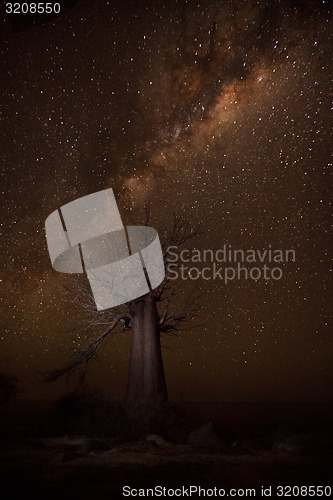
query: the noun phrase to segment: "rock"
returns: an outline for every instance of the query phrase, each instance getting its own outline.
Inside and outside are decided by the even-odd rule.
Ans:
[[[282,442],[278,443],[275,443],[272,448],[273,453],[280,454],[287,454],[297,456],[302,455],[303,449],[300,445],[293,444],[289,443]]]
[[[44,439],[40,441],[40,445],[44,445],[46,448],[59,449],[71,450],[76,451],[80,451],[85,442],[85,438],[81,437],[73,437],[71,438],[67,436],[61,437]]]
[[[318,436],[310,433],[308,434],[301,433],[303,434],[294,434],[284,437],[283,439],[277,440],[273,443],[272,450],[275,453],[286,453],[294,455],[315,455],[319,453],[325,449],[325,441]]]
[[[292,455],[315,455],[321,452],[324,448],[324,441],[321,436],[310,430],[299,432],[290,430],[279,430],[274,437],[272,445],[272,449],[273,453],[286,453]]]
[[[221,448],[223,445],[223,443],[216,433],[215,429],[212,422],[210,422],[193,431],[189,436],[187,442],[189,444],[196,447],[202,447]]]
[[[107,452],[105,453],[111,453],[115,452],[122,453],[126,452],[135,453],[141,453],[146,451],[149,449],[149,445],[150,444],[145,441],[133,441],[128,443],[124,443],[113,448]]]
[[[156,445],[160,446],[164,446],[166,445],[166,441],[161,437],[160,436],[155,434],[150,434],[146,439],[147,442],[152,442],[156,443]]]
[[[87,439],[83,444],[82,448],[82,452],[87,453],[101,451],[106,451],[110,449],[110,447],[105,441],[97,439]]]

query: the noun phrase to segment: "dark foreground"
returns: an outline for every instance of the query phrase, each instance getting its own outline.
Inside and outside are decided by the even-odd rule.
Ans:
[[[61,435],[59,428],[55,429],[47,407],[20,404],[1,412],[1,444],[0,455],[1,499],[110,499],[127,498],[122,494],[124,486],[139,489],[159,486],[167,489],[195,486],[209,490],[222,489],[230,496],[230,487],[240,491],[232,493],[235,498],[250,496],[262,497],[261,487],[272,487],[271,498],[277,498],[276,486],[326,486],[332,484],[333,466],[332,406],[328,405],[300,405],[226,404],[220,405],[198,404],[182,404],[183,409],[192,419],[187,431],[178,434],[176,441],[161,435],[144,435],[134,440],[126,441],[123,436],[114,436]],[[203,498],[204,494],[184,489],[182,497],[191,494],[191,498]],[[147,496],[153,497],[152,492],[145,492]],[[305,497],[299,494],[288,498]],[[208,490],[206,497],[213,492]],[[164,498],[168,498],[166,489]]]

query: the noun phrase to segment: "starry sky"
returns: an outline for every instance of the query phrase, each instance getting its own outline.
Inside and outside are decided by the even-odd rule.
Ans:
[[[171,226],[174,211],[196,227],[201,222],[202,234],[188,244],[190,248],[219,250],[225,244],[240,249],[295,249],[296,261],[284,263],[282,280],[234,280],[226,284],[220,280],[179,282],[180,297],[193,285],[200,292],[198,325],[177,337],[162,337],[163,355],[170,398],[200,401],[325,401],[332,400],[332,342],[329,328],[331,316],[329,281],[331,240],[329,235],[331,193],[329,179],[331,167],[331,18],[327,1],[240,1],[213,0],[127,1],[61,1],[60,15],[29,16],[5,15],[3,4],[0,23],[1,41],[1,306],[0,369],[20,376],[24,387],[23,398],[54,398],[67,388],[64,381],[52,386],[41,383],[42,372],[62,365],[71,349],[85,343],[82,312],[69,309],[62,287],[71,285],[74,277],[52,270],[45,240],[44,221],[57,208],[77,198],[107,188],[113,187],[124,224],[142,223],[144,200],[151,201],[152,224],[163,238]],[[125,388],[130,342],[129,333],[110,338],[89,370],[88,383],[114,398],[121,396]]]

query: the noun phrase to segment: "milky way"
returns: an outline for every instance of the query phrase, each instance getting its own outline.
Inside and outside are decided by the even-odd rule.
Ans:
[[[16,19],[2,15],[1,28],[3,41],[1,55],[2,93],[2,251],[3,325],[0,368],[17,373],[26,383],[26,397],[49,397],[50,389],[39,382],[39,372],[63,363],[64,352],[84,342],[86,336],[80,329],[81,315],[67,310],[62,285],[70,286],[72,277],[56,273],[50,266],[45,240],[44,221],[53,210],[76,198],[112,186],[125,223],[141,223],[143,201],[151,200],[153,225],[163,237],[170,227],[173,211],[184,216],[194,227],[201,221],[202,233],[193,244],[196,248],[220,249],[225,243],[237,248],[263,248],[295,249],[296,261],[283,264],[283,279],[276,281],[235,281],[226,285],[218,281],[194,283],[200,290],[200,326],[178,338],[164,338],[164,356],[170,395],[175,398],[226,400],[241,399],[328,399],[332,396],[329,329],[330,313],[327,285],[329,269],[329,184],[331,132],[330,110],[331,56],[330,12],[326,2],[188,2],[91,2],[83,0],[76,2],[61,2],[62,14],[39,22],[34,18]],[[123,390],[127,368],[129,337],[121,336],[106,344],[101,361],[90,366],[91,381],[108,391],[118,396]],[[189,285],[180,283],[181,294]]]

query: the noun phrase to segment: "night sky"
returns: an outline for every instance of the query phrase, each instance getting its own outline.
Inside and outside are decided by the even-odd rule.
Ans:
[[[226,244],[239,249],[295,249],[297,261],[284,263],[282,280],[235,280],[225,284],[220,280],[179,282],[180,298],[194,285],[200,294],[198,326],[176,337],[162,337],[163,355],[170,398],[201,401],[327,401],[332,399],[332,347],[330,329],[331,306],[328,284],[330,259],[331,147],[331,22],[328,2],[280,1],[125,1],[84,0],[61,3],[62,11],[59,16],[7,16],[1,4],[1,252],[2,324],[0,351],[0,369],[21,377],[25,398],[53,398],[66,389],[64,381],[50,386],[41,382],[43,371],[61,366],[72,348],[84,344],[88,334],[82,332],[83,314],[69,309],[63,286],[70,286],[75,278],[52,270],[43,229],[46,217],[59,207],[79,197],[113,187],[124,224],[143,223],[143,201],[151,200],[152,225],[163,239],[171,226],[173,211],[189,220],[193,228],[201,221],[202,234],[188,244],[188,248],[218,250]],[[121,397],[125,388],[129,353],[130,333],[111,337],[89,370],[87,383],[111,397]]]

